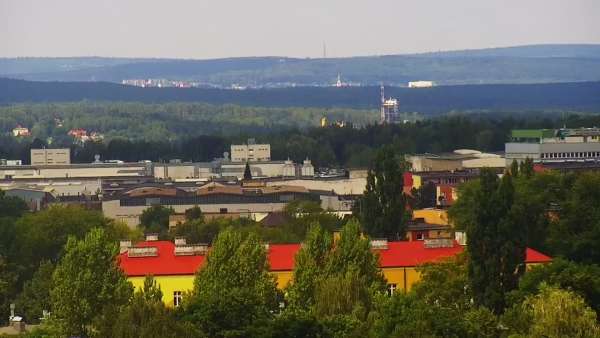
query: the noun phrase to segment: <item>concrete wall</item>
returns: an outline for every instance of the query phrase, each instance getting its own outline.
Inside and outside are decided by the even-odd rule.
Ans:
[[[131,228],[136,228],[139,224],[139,218],[143,211],[151,206],[121,206],[119,200],[102,201],[102,209],[104,216],[110,218],[124,222]],[[226,208],[228,212],[236,213],[240,212],[259,213],[265,213],[277,211],[282,211],[287,203],[252,203],[250,204],[204,204],[198,205],[201,209],[203,213],[219,213],[222,208]],[[166,207],[172,207],[176,213],[182,213],[197,205],[163,205]]]
[[[52,166],[28,166],[0,167],[0,179],[11,177],[15,179],[38,178],[68,178],[111,177],[120,177],[143,176],[147,174],[145,164],[133,165],[96,165],[88,164],[90,165]]]
[[[267,186],[284,185],[299,186],[307,188],[307,189],[316,190],[332,191],[339,195],[358,195],[364,192],[366,185],[366,177],[361,177],[357,178],[342,178],[333,180],[325,179],[303,179],[281,180],[271,181],[267,182]]]
[[[61,148],[59,149],[31,149],[30,152],[31,165],[62,165],[71,163],[70,158],[70,148]]]

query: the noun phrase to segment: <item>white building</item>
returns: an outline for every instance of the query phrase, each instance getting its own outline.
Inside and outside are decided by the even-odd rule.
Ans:
[[[408,83],[408,87],[411,88],[429,88],[434,86],[435,85],[433,81],[412,81]]]
[[[256,144],[254,139],[249,139],[247,144],[237,145],[231,145],[231,162],[243,162],[266,161],[270,161],[271,157],[270,144]]]

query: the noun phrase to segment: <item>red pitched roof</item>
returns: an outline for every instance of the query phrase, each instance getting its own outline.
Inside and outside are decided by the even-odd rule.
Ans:
[[[127,276],[164,275],[187,275],[194,274],[204,261],[205,256],[201,255],[191,256],[176,256],[174,252],[175,244],[169,241],[154,241],[150,242],[140,242],[135,246],[142,247],[154,246],[158,248],[158,256],[152,257],[128,257],[126,252],[118,256],[120,265]],[[388,243],[388,249],[378,251],[380,255],[380,268],[403,267],[412,267],[426,263],[434,262],[461,253],[465,248],[457,244],[450,248],[425,248],[422,241],[401,241]],[[293,270],[295,255],[300,248],[300,244],[270,244],[268,255],[271,271],[289,271]],[[551,258],[535,250],[528,248],[526,252],[526,263],[539,263],[550,262]]]

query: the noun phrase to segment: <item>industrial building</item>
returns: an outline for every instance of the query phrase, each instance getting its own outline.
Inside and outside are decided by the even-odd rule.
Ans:
[[[595,162],[600,161],[600,128],[581,128],[579,129],[537,129],[515,130],[511,132],[511,140],[505,144],[505,150],[506,166],[508,166],[514,161],[521,162],[530,157],[536,163],[579,162]]]
[[[70,148],[61,148],[59,149],[31,149],[30,153],[31,159],[31,165],[67,165],[71,163],[70,154]]]
[[[267,161],[271,161],[271,155],[270,144],[256,144],[255,139],[248,139],[247,144],[237,145],[231,145],[231,162],[244,162]]]

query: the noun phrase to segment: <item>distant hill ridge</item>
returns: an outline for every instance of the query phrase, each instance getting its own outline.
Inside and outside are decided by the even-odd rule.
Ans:
[[[144,78],[160,78],[196,81],[209,85],[227,87],[235,84],[243,86],[270,87],[300,85],[329,85],[334,83],[339,73],[343,82],[365,85],[375,85],[381,82],[392,85],[401,86],[415,80],[431,80],[441,84],[548,83],[559,82],[600,81],[600,44],[555,45],[536,45],[470,50],[433,52],[416,54],[305,59],[282,57],[249,57],[202,60],[180,59],[78,57],[68,58],[0,58],[0,76],[35,81],[102,81],[119,83],[125,79]]]
[[[280,107],[343,107],[377,109],[379,104],[379,88],[375,86],[338,88],[332,87],[308,87],[236,90],[216,89],[141,88],[104,82],[34,82],[0,78],[0,104],[8,104],[28,102],[69,102],[85,100],[98,101],[123,101],[153,103],[176,102],[202,102],[214,104],[233,104],[245,106]],[[391,87],[386,87],[386,96],[392,96],[399,99],[401,111],[428,114],[439,114],[454,111],[478,110],[516,111],[565,110],[591,112],[600,112],[600,82],[508,85],[473,85],[443,86],[421,89],[414,89]]]

